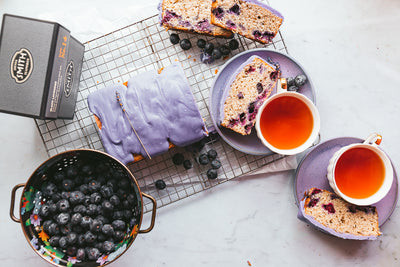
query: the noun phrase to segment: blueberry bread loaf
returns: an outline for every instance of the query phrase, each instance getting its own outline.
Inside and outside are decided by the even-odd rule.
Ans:
[[[233,74],[231,79],[228,83],[225,95],[223,97],[224,102],[222,104],[223,110],[219,113],[223,114],[221,125],[243,135],[247,135],[250,134],[256,120],[256,114],[266,98],[270,95],[276,83],[280,72],[258,56],[252,56],[239,67],[238,72]]]
[[[230,37],[234,34],[230,31],[211,24],[211,6],[212,0],[161,0],[159,7],[161,24],[168,29],[173,29],[216,36],[226,37]]]
[[[278,12],[260,1],[254,0],[213,0],[212,7],[211,23],[232,31],[239,34],[262,43],[270,43],[277,33],[283,21],[283,16]]]
[[[325,190],[314,188],[312,188],[305,193],[305,197],[301,202],[299,206],[299,211],[298,218],[311,223],[318,228],[323,231],[338,237],[345,239],[370,240],[374,240],[381,234],[379,229],[378,214],[376,208],[372,206],[356,206],[345,201],[335,194]]]

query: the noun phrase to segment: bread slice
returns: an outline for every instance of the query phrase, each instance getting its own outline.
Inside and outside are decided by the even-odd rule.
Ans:
[[[381,233],[379,229],[378,213],[376,207],[370,206],[358,206],[347,202],[334,193],[322,189],[312,188],[305,193],[305,197],[301,202],[299,206],[299,211],[298,218],[311,223],[318,228],[323,231],[344,239],[373,240],[377,238]]]
[[[246,37],[265,44],[270,43],[275,36],[276,36],[283,21],[283,16],[277,11],[273,9],[264,3],[256,0],[214,0],[212,4],[212,8],[211,23]]]
[[[233,80],[228,83],[227,96],[223,98],[223,117],[221,125],[243,135],[249,135],[255,123],[258,110],[271,93],[279,77],[279,71],[277,70],[264,60],[257,56],[252,56],[239,67],[238,72],[232,75]]]
[[[174,29],[189,32],[193,32],[210,35],[229,38],[234,34],[230,31],[211,24],[211,8],[212,0],[162,0],[159,7],[160,11],[160,21],[163,26],[168,29]]]

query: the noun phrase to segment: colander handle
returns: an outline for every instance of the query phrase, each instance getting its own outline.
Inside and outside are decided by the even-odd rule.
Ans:
[[[146,233],[150,232],[153,228],[155,223],[156,212],[157,204],[155,199],[151,196],[144,193],[142,193],[142,197],[143,196],[149,199],[150,199],[153,204],[152,214],[150,226],[146,229],[142,230],[139,230],[138,233]]]
[[[25,184],[19,184],[15,186],[14,187],[12,190],[11,200],[10,209],[10,216],[12,220],[18,223],[20,223],[20,219],[14,216],[15,197],[16,193],[17,190],[22,187],[25,187]]]

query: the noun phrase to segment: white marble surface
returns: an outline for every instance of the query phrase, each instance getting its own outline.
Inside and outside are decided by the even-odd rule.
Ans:
[[[398,204],[391,218],[382,228],[383,235],[373,242],[362,242],[341,240],[321,233],[297,220],[293,189],[294,171],[288,171],[249,178],[236,179],[171,205],[161,208],[158,212],[155,229],[147,234],[140,234],[127,252],[111,266],[248,266],[247,260],[254,266],[315,266],[319,264],[326,266],[400,266],[400,213]],[[400,168],[400,90],[400,1],[391,0],[317,1],[271,0],[270,4],[286,16],[282,31],[289,53],[299,61],[311,76],[316,89],[317,102],[322,120],[321,132],[323,140],[343,136],[365,137],[372,132],[380,132],[383,136],[382,147],[392,159],[396,168]],[[47,158],[40,136],[32,119],[0,113],[0,187],[1,193],[0,218],[0,266],[51,266],[36,255],[24,237],[20,226],[8,217],[11,191],[16,184],[25,182],[37,166]],[[83,42],[155,13],[156,0],[142,1],[40,1],[0,0],[0,14],[8,13],[58,21],[72,31],[73,35]]]

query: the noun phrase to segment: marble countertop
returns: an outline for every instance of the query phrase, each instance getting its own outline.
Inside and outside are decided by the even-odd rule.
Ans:
[[[342,240],[319,232],[296,218],[297,210],[293,193],[294,171],[281,172],[234,179],[158,210],[155,228],[149,233],[139,235],[130,249],[111,266],[256,266],[313,266],[320,264],[327,266],[400,266],[400,220],[399,203],[391,217],[382,228],[383,235],[376,241],[354,241]],[[396,169],[400,169],[400,93],[400,1],[339,0],[334,2],[318,1],[270,0],[271,5],[286,16],[281,30],[290,54],[300,62],[312,78],[316,91],[317,104],[321,117],[321,141],[343,136],[366,137],[376,131],[383,136],[382,147],[392,160]],[[21,226],[8,218],[11,192],[14,185],[25,182],[38,165],[47,159],[47,154],[33,119],[0,113],[0,197],[0,234],[2,238],[0,245],[0,266],[50,266],[31,249],[23,234]],[[157,0],[148,0],[143,2],[123,0],[117,2],[109,1],[43,1],[1,0],[0,12],[58,21],[70,29],[73,35],[83,42],[114,30],[156,13]],[[146,214],[143,225],[147,225],[150,214]]]

